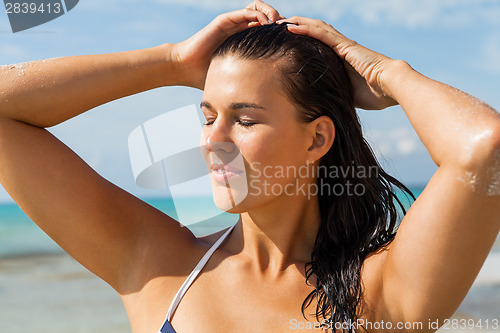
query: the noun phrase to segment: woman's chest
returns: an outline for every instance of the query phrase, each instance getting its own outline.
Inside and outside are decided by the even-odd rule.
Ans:
[[[304,312],[307,316],[309,323],[302,314],[302,306],[304,301],[313,288],[307,285],[304,276],[291,271],[278,278],[261,276],[240,270],[238,274],[214,270],[206,272],[199,277],[184,296],[172,318],[171,323],[178,333],[191,332],[295,332],[299,329],[304,330],[308,327],[314,328],[315,333],[320,331],[318,324],[314,327],[314,319],[315,303],[306,308]]]

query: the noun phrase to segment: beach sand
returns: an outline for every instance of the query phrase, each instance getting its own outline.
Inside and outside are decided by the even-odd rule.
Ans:
[[[28,256],[0,259],[0,332],[21,333],[127,333],[131,332],[126,314],[120,299],[111,287],[81,266],[66,254]],[[483,320],[500,319],[500,252],[491,252],[473,287],[453,318]],[[483,329],[462,330],[440,329],[440,333],[484,332],[500,332],[500,329]]]
[[[40,333],[121,333],[131,332],[124,308],[118,295],[111,287],[84,268],[67,254],[53,254],[51,255],[29,256],[5,259],[0,259],[0,332],[19,333],[23,332]]]

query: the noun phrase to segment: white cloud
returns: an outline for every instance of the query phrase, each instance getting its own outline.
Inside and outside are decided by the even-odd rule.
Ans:
[[[22,48],[16,45],[10,44],[4,44],[0,45],[0,56],[3,57],[20,57],[24,55],[25,53]]]
[[[500,74],[500,35],[491,35],[485,38],[479,55],[479,59],[477,63],[479,68],[484,71],[491,73],[491,72]]]
[[[333,21],[347,15],[356,17],[366,24],[377,25],[381,24],[399,26],[410,28],[455,27],[463,27],[480,22],[497,25],[500,23],[500,3],[495,0],[478,0],[474,1],[466,0],[364,0],[337,0],[333,2],[329,0],[316,0],[312,2],[281,0],[268,0],[267,2],[274,6],[285,15],[295,15],[317,17],[319,16]],[[251,1],[235,0],[222,1],[218,0],[183,0],[182,5],[213,11],[223,12],[245,7]],[[157,3],[164,4],[179,4],[179,0],[151,0]]]
[[[227,0],[223,1],[217,0],[183,0],[182,3],[177,0],[151,0],[154,2],[162,4],[174,4],[178,5],[181,4],[185,6],[189,6],[212,11],[224,11],[233,10],[239,8],[243,8],[247,6],[251,1],[233,0]]]
[[[431,0],[411,0],[407,1],[395,0],[374,1],[366,0],[360,0],[349,3],[345,12],[350,12],[360,17],[365,23],[378,24],[389,24],[411,28],[454,27],[463,27],[478,22],[498,23],[498,16],[492,15],[491,1],[485,0],[474,1],[462,0],[443,0],[439,1]],[[500,8],[497,3],[497,9]]]
[[[425,148],[421,142],[417,135],[411,127],[403,126],[386,131],[382,131],[377,129],[369,130],[364,134],[372,146],[375,152],[379,156],[388,157],[403,156],[407,156],[420,151],[425,151]]]
[[[121,8],[119,7],[124,7],[131,3],[139,3],[141,0],[108,0],[104,1],[100,0],[87,0],[78,2],[78,10],[96,11],[103,12],[115,12]],[[146,0],[141,2],[145,3],[150,2]]]
[[[397,142],[397,148],[399,153],[403,155],[408,155],[415,151],[417,147],[418,142],[412,138],[404,138]]]

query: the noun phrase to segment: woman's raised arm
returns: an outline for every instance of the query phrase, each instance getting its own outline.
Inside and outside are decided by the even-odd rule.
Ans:
[[[250,24],[265,24],[269,22],[268,16],[278,19],[277,11],[257,0],[251,8],[221,15],[188,41],[178,44],[169,44],[149,49],[112,54],[71,57],[1,67],[0,82],[0,181],[11,196],[33,221],[71,255],[90,270],[105,280],[121,293],[128,293],[139,289],[157,274],[176,276],[184,274],[194,266],[204,250],[189,231],[167,216],[105,180],[96,173],[72,151],[43,128],[58,124],[96,106],[131,94],[166,85],[181,84],[202,87],[212,51],[230,34],[242,30]]]
[[[92,108],[119,98],[151,89],[166,85],[173,85],[177,83],[178,75],[175,65],[170,56],[174,44],[167,44],[148,49],[111,54],[78,56],[58,58],[13,65],[2,66],[0,72],[0,91],[4,92],[0,103],[0,117],[18,120],[39,127],[48,127],[58,124]]]
[[[366,301],[374,314],[370,319],[378,321],[423,322],[423,331],[432,331],[428,326],[428,320],[442,320],[452,315],[467,293],[489,252],[500,228],[500,114],[484,103],[471,96],[451,87],[428,78],[415,71],[404,61],[394,60],[366,48],[347,38],[325,22],[299,17],[294,17],[285,21],[297,24],[288,26],[290,31],[315,37],[330,46],[346,61],[355,96],[356,106],[368,109],[381,109],[396,103],[400,104],[434,161],[440,167],[403,220],[395,239],[386,250],[365,260],[363,277],[366,288]]]

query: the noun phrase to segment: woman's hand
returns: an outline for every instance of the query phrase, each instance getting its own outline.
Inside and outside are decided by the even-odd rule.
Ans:
[[[382,109],[397,103],[389,94],[384,87],[384,71],[395,62],[394,60],[360,45],[340,33],[330,25],[320,20],[316,20],[296,16],[285,20],[296,25],[288,25],[288,30],[294,33],[305,35],[315,38],[332,47],[335,52],[346,62],[346,66],[354,91],[354,97],[356,106],[364,109]],[[277,22],[280,24],[283,20]]]
[[[219,15],[208,25],[203,29],[187,40],[174,45],[172,49],[171,59],[176,62],[177,74],[180,80],[180,84],[197,88],[203,89],[206,75],[212,54],[221,43],[230,36],[244,29],[252,26],[269,24],[281,18],[278,12],[272,7],[259,0],[256,0],[244,9]]]

